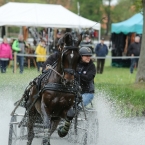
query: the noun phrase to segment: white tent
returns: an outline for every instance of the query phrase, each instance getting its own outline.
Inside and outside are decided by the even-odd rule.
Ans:
[[[93,21],[89,20],[78,15],[72,12],[60,5],[51,4],[47,4],[29,3],[22,3],[10,2],[0,7],[0,26],[6,25],[9,26],[25,26],[44,27],[63,28],[92,28],[100,31],[100,23]]]

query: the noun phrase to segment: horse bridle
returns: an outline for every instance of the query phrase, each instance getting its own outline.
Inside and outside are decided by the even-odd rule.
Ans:
[[[75,70],[71,68],[71,65],[70,68],[64,69],[64,66],[62,62],[64,54],[69,50],[73,50],[71,51],[76,50],[78,50],[80,48],[73,46],[64,46],[64,50],[61,55],[61,68],[63,76],[65,71],[66,72],[72,75],[76,74],[75,73]]]
[[[65,85],[68,80],[64,78],[64,76],[65,72],[66,72],[72,75],[75,75],[75,70],[71,68],[64,69],[64,66],[62,62],[64,54],[69,50],[77,50],[80,48],[73,46],[64,46],[63,53],[62,51],[61,58],[61,66],[62,74],[61,74],[55,70],[52,66],[48,64],[46,65],[47,69],[50,69],[54,72],[61,77],[63,85],[64,83]]]

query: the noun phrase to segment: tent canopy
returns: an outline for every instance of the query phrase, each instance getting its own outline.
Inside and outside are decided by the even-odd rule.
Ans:
[[[143,15],[141,13],[137,13],[139,14],[136,14],[127,20],[124,21],[119,23],[113,23],[111,26],[111,32],[113,33],[117,33],[117,34],[122,32],[123,33],[125,34],[132,33],[142,34],[143,30]]]
[[[100,23],[95,22],[82,17],[72,12],[60,5],[51,4],[47,4],[29,3],[22,3],[10,2],[0,7],[0,26],[6,25],[9,26],[25,26],[44,27],[63,28],[89,28],[93,26],[93,29],[100,30]]]

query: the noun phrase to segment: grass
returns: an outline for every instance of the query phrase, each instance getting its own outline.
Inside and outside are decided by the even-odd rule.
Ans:
[[[145,108],[145,83],[137,84],[136,85],[135,81],[137,70],[135,69],[133,74],[130,74],[129,68],[123,68],[111,67],[110,62],[109,63],[107,59],[106,65],[104,69],[104,73],[102,74],[97,74],[95,78],[95,81],[96,89],[102,90],[108,93],[111,99],[114,100],[115,100],[115,102],[122,107],[123,105],[128,111],[137,112],[133,114],[141,114],[144,112]]]
[[[96,89],[102,90],[109,94],[110,98],[110,99],[115,100],[119,106],[125,106],[128,110],[132,110],[141,114],[141,112],[145,112],[145,87],[145,83],[139,84],[135,84],[136,71],[135,69],[133,74],[130,74],[129,68],[125,68],[111,67],[111,62],[108,58],[106,61],[105,66],[103,74],[97,74],[95,78],[95,83]],[[41,73],[37,73],[37,69],[33,68],[29,69],[28,68],[24,68],[24,72],[23,74],[19,74],[19,67],[15,75],[12,71],[12,68],[8,68],[6,74],[0,74],[0,98],[4,96],[5,94],[5,98],[10,98],[14,100],[16,100],[20,99],[21,95],[23,94],[24,90],[29,83],[33,79]]]
[[[31,81],[37,76],[40,74],[36,71],[38,70],[33,68],[30,69],[24,68],[24,73],[22,74],[19,73],[19,68],[15,74],[12,72],[12,68],[8,68],[7,71],[7,73],[3,74],[0,73],[0,99],[2,98],[6,99],[4,98],[15,100],[15,101],[19,99],[20,99],[26,87],[29,83]]]

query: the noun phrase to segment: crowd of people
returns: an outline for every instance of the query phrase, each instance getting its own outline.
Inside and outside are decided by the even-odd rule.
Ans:
[[[45,46],[46,41],[42,39],[38,45],[34,48],[28,43],[25,42],[22,34],[19,34],[17,39],[16,39],[12,41],[12,39],[9,43],[8,40],[6,36],[3,37],[3,40],[1,44],[0,45],[0,63],[1,73],[6,73],[7,68],[10,63],[10,61],[14,59],[14,55],[15,51],[17,54],[17,62],[19,66],[19,73],[22,74],[23,74],[24,70],[24,64],[27,59],[28,61],[28,65],[30,69],[30,61],[32,60],[34,64],[35,68],[36,66],[39,72],[41,68],[43,62],[45,62],[47,53],[46,48],[46,44]],[[38,55],[42,55],[35,58],[36,57],[30,56],[26,56],[25,58],[24,54],[30,54],[34,55],[34,54]],[[13,65],[13,73],[14,71],[14,63]]]
[[[3,41],[0,45],[0,59],[1,69],[1,73],[6,73],[6,70],[9,63],[13,58],[14,57],[13,54],[15,51],[17,54],[17,62],[19,66],[19,72],[22,74],[24,70],[24,62],[27,62],[28,64],[29,69],[30,67],[31,60],[33,61],[33,65],[38,68],[36,69],[41,72],[42,66],[46,59],[48,53],[47,52],[47,42],[45,37],[49,36],[45,34],[47,34],[46,29],[45,29],[42,31],[41,32],[43,36],[39,43],[35,46],[34,47],[29,44],[25,42],[22,34],[19,34],[17,39],[13,41],[9,42],[8,41],[6,36],[4,36]],[[105,60],[106,55],[108,55],[108,48],[106,44],[104,44],[104,38],[101,38],[100,42],[95,46],[94,45],[92,39],[94,38],[95,32],[89,31],[86,34],[86,31],[83,35],[83,39],[81,43],[80,44],[80,48],[85,46],[90,48],[92,52],[97,58],[96,66],[97,72],[98,74],[102,74],[104,70]],[[140,41],[140,37],[138,36],[136,36],[133,43],[132,42],[128,48],[128,55],[131,56],[139,56],[140,54],[140,48],[141,46]],[[57,31],[55,41],[54,39],[53,53],[57,52],[57,45],[58,41],[63,35],[64,34],[63,31]],[[133,73],[133,69],[136,67],[137,67],[138,62],[138,58],[132,58],[131,61],[130,69],[130,73]],[[25,57],[21,54],[31,54],[40,55],[37,57],[27,56]],[[72,32],[72,36],[77,37],[77,33],[76,32]]]

